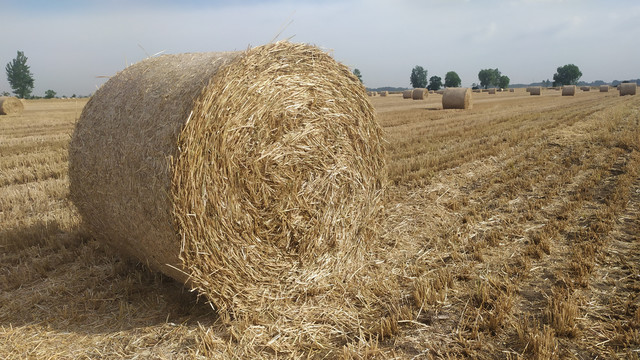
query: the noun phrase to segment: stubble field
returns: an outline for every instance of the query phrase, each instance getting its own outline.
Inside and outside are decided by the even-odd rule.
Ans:
[[[364,334],[359,329],[328,345],[302,341],[280,344],[278,322],[249,324],[217,317],[209,305],[172,280],[119,257],[82,231],[81,221],[68,199],[67,150],[74,125],[86,100],[29,100],[21,116],[0,116],[0,358],[250,358],[254,357],[365,358],[426,358],[547,359],[640,358],[640,96],[618,96],[618,92],[580,92],[574,97],[561,97],[559,91],[547,90],[540,96],[529,96],[522,88],[513,93],[475,94],[473,110],[441,110],[440,95],[430,95],[426,101],[403,100],[400,95],[371,98],[386,136],[389,185],[382,233],[375,252],[378,275],[385,274],[379,300],[388,302],[387,310],[380,314],[380,326]]]

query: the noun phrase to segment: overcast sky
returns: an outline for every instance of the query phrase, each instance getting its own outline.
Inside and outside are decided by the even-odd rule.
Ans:
[[[457,71],[466,87],[477,81],[479,69],[497,68],[514,83],[530,83],[552,78],[558,66],[572,63],[578,65],[583,74],[581,81],[640,79],[640,0],[334,0],[211,1],[199,0],[175,1],[102,1],[0,0],[1,17],[0,64],[3,70],[0,79],[0,92],[10,90],[3,67],[14,58],[18,50],[24,51],[35,79],[34,95],[44,95],[45,90],[52,89],[60,95],[89,95],[106,80],[97,76],[113,75],[129,64],[162,51],[169,53],[240,50],[270,42],[275,37],[313,44],[332,52],[336,60],[361,71],[365,85],[373,88],[383,86],[408,87],[411,70],[417,64],[428,70],[428,77],[435,75],[443,78],[447,71]]]

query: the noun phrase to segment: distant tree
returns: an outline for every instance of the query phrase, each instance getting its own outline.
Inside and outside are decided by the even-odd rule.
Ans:
[[[52,90],[46,90],[44,98],[46,99],[50,99],[55,97],[56,96],[56,92]]]
[[[4,91],[3,93],[2,91],[2,96],[10,96],[10,93],[6,91]]]
[[[478,77],[480,81],[480,86],[486,89],[490,86],[498,86],[501,75],[500,71],[496,68],[497,69],[483,69],[479,71]]]
[[[70,97],[72,98],[76,98],[76,94],[74,94]]]
[[[582,75],[581,71],[579,70],[578,66],[572,64],[568,64],[557,68],[557,72],[553,76],[554,86],[571,85],[575,85]]]
[[[416,88],[426,88],[427,86],[427,70],[420,66],[416,65],[412,70],[410,78],[410,82],[413,87]]]
[[[503,75],[499,77],[498,82],[498,87],[501,88],[505,89],[509,87],[510,79],[508,76],[504,75]]]
[[[461,80],[457,73],[454,71],[450,71],[446,73],[444,86],[447,87],[459,87],[461,84]]]
[[[353,70],[353,74],[359,79],[362,84],[363,80],[362,82],[362,76],[360,70],[356,68],[356,69]]]
[[[436,91],[440,89],[442,86],[442,81],[441,77],[437,76],[432,76],[429,80],[429,84],[427,87],[427,89]]]
[[[479,89],[479,88],[478,84],[474,83],[472,83],[472,89],[476,90],[474,89]]]
[[[28,58],[24,54],[22,51],[17,51],[17,57],[10,62],[6,66],[7,79],[14,93],[20,98],[28,98],[31,93],[34,86],[34,82],[33,75],[30,71],[30,67],[26,63]]]

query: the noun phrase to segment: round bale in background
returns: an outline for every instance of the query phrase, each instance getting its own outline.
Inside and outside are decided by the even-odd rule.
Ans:
[[[415,100],[424,100],[426,97],[427,99],[428,94],[427,90],[423,88],[417,88],[412,90],[412,99]]]
[[[541,95],[541,87],[539,86],[535,86],[537,87],[532,87],[528,88],[530,95]]]
[[[385,168],[382,132],[363,86],[350,70],[316,47],[279,41],[242,52],[165,55],[146,59],[120,72],[99,89],[84,108],[70,143],[70,195],[92,236],[199,291],[221,311],[247,308],[267,299],[294,294],[293,288],[311,286],[328,273],[340,269],[343,259],[360,254],[377,232],[382,203]]]
[[[412,97],[412,92],[414,91],[410,90],[405,90],[401,93],[403,94],[403,99],[411,99]]]
[[[608,92],[609,90],[609,85],[602,85],[599,87],[599,91],[602,92]]]
[[[22,113],[24,109],[23,103],[18,99],[14,97],[0,97],[0,115],[18,115]]]
[[[444,90],[442,98],[442,103],[443,109],[471,109],[472,105],[471,98],[472,98],[471,89],[467,88],[448,88]]]
[[[636,95],[637,84],[635,83],[623,83],[619,85],[620,96],[631,95]]]
[[[564,85],[562,88],[562,96],[575,96],[576,90],[576,85]]]

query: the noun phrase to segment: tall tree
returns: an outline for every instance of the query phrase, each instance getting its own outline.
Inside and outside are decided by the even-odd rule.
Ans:
[[[28,98],[32,91],[34,86],[33,74],[30,72],[30,68],[26,63],[28,58],[24,54],[22,51],[17,51],[17,57],[11,62],[6,65],[7,79],[14,93],[20,98]]]
[[[436,91],[440,89],[442,86],[442,79],[438,76],[432,76],[429,80],[430,83],[429,84],[427,88],[427,89]]]
[[[508,76],[504,75],[503,75],[499,77],[498,82],[498,87],[504,89],[508,88],[509,87],[510,79]]]
[[[356,68],[353,70],[353,74],[359,79],[362,84],[363,80],[362,82],[362,76],[360,70]]]
[[[445,87],[459,87],[461,83],[461,79],[455,71],[450,71],[446,73],[445,78],[445,84],[444,82]]]
[[[420,66],[416,65],[412,70],[410,78],[410,82],[413,87],[416,88],[426,88],[427,84],[427,70]]]
[[[553,76],[554,86],[569,85],[575,85],[582,75],[581,71],[579,70],[578,66],[572,64],[568,64],[557,68],[557,72]]]
[[[478,77],[480,81],[480,85],[486,89],[490,86],[498,86],[501,75],[500,71],[496,68],[497,69],[483,69],[479,71]]]

